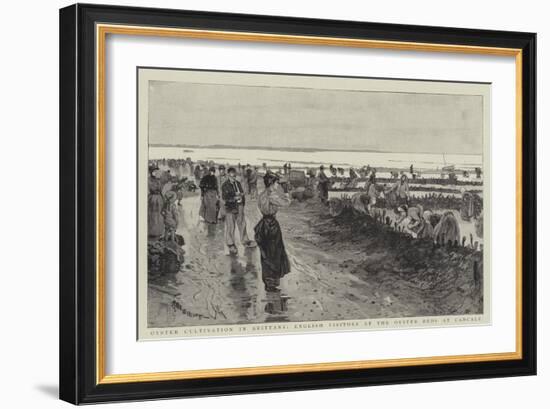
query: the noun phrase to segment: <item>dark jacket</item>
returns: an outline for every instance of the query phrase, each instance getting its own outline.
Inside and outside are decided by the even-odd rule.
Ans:
[[[206,175],[201,179],[200,184],[199,186],[202,192],[203,193],[209,190],[216,190],[217,192],[217,178],[213,175]]]
[[[229,179],[223,183],[222,188],[222,197],[226,210],[231,211],[236,211],[239,204],[245,205],[245,201],[244,190],[240,182],[238,181],[233,182]],[[239,192],[243,195],[240,198],[240,203],[237,202],[236,193]],[[236,190],[235,185],[237,188]]]

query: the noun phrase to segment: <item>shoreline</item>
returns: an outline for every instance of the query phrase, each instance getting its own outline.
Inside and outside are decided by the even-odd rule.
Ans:
[[[248,164],[261,167],[265,162],[274,168],[281,168],[285,163],[290,162],[296,170],[305,170],[323,165],[328,169],[331,164],[338,168],[353,168],[357,169],[369,164],[379,172],[408,171],[412,162],[416,171],[433,175],[448,172],[442,169],[449,164],[454,164],[456,173],[469,172],[473,174],[476,168],[483,168],[482,161],[482,155],[447,155],[447,163],[441,154],[433,153],[410,153],[361,151],[317,150],[305,150],[257,149],[244,149],[235,147],[211,148],[194,148],[200,151],[186,151],[182,148],[164,147],[149,147],[149,160],[183,160],[188,157],[192,157],[196,163],[212,161],[223,165],[240,163],[244,165]]]

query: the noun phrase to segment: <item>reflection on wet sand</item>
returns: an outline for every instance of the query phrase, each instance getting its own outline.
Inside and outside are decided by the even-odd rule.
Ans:
[[[279,291],[271,292],[265,292],[262,288],[261,274],[254,263],[257,249],[244,249],[244,255],[246,262],[244,266],[239,258],[231,257],[230,282],[230,289],[229,296],[233,300],[235,309],[239,315],[239,323],[245,323],[261,321],[268,322],[275,322],[288,321],[288,317],[284,314],[287,310],[286,305],[288,298]]]
[[[289,321],[287,314],[286,314],[288,310],[287,306],[287,302],[289,297],[285,296],[279,291],[272,292],[267,292],[265,300],[265,306],[264,310],[267,314],[265,322],[284,322]]]
[[[252,262],[252,249],[245,250],[246,263],[244,267],[239,259],[235,257],[231,257],[230,268],[230,287],[229,298],[234,302],[234,307],[238,314],[238,322],[245,323],[254,317],[258,299],[256,282],[257,276],[256,268]]]
[[[150,326],[180,326],[272,322],[288,321],[287,304],[289,297],[282,292],[265,292],[262,280],[259,253],[258,249],[239,246],[239,253],[235,256],[229,255],[224,244],[224,223],[212,224],[199,221],[195,210],[198,206],[198,197],[188,197],[183,199],[179,210],[182,223],[177,232],[185,238],[185,262],[180,272],[172,274],[149,275],[149,302],[148,315]],[[255,203],[250,203],[246,218],[249,230],[253,228],[255,219],[260,217],[257,211]]]

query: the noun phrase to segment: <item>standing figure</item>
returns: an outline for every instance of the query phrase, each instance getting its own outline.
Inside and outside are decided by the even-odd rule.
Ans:
[[[250,168],[247,172],[249,189],[248,190],[251,197],[254,198],[257,196],[257,177],[258,179],[257,167],[253,167],[255,168]]]
[[[237,176],[238,174],[238,180],[241,184],[243,191],[245,195],[248,194],[248,179],[247,174],[246,167],[247,166],[243,165],[238,169]]]
[[[262,273],[262,278],[267,292],[275,292],[279,291],[280,279],[290,272],[290,265],[288,257],[285,250],[280,226],[276,218],[276,214],[281,206],[289,206],[290,202],[289,193],[284,193],[278,182],[279,178],[274,173],[267,173],[264,177],[265,190],[259,195],[258,202],[258,206],[263,217],[254,228],[255,234],[255,239],[260,249]]]
[[[466,221],[470,221],[477,218],[481,214],[482,210],[482,202],[480,198],[477,194],[467,191],[461,187],[462,201],[460,208],[460,215],[462,220]]]
[[[165,196],[165,201],[162,213],[164,220],[165,231],[164,232],[164,241],[175,241],[175,234],[178,226],[179,220],[179,215],[178,210],[176,205],[177,195],[174,191],[168,191]]]
[[[197,164],[194,169],[193,173],[195,180],[197,186],[200,182],[202,176],[201,173],[201,168],[199,164]]]
[[[244,216],[245,197],[245,193],[241,184],[236,178],[237,174],[235,168],[232,167],[228,169],[228,180],[222,186],[222,198],[224,202],[226,215],[225,220],[225,240],[229,250],[230,254],[234,255],[238,253],[235,243],[235,227],[238,228],[241,242],[247,247],[254,247],[255,243],[249,239],[247,232],[245,214]]]
[[[185,172],[184,161],[180,160],[178,161],[177,162],[177,166],[176,173],[178,180],[182,179],[185,175],[186,177]]]
[[[151,238],[160,238],[164,232],[164,222],[162,212],[164,204],[164,200],[161,193],[162,189],[162,184],[159,178],[160,170],[155,165],[149,169],[148,190],[149,188],[148,197],[148,205],[147,209],[148,213],[148,236]]]
[[[219,175],[218,180],[218,190],[219,206],[218,219],[221,221],[225,219],[226,212],[225,208],[225,204],[222,197],[222,187],[224,183],[228,180],[228,177],[226,173],[226,168],[224,165],[220,165],[218,168]]]
[[[367,192],[368,198],[368,202],[367,209],[369,214],[373,216],[372,210],[376,203],[378,195],[379,195],[376,184],[376,178],[375,173],[371,173],[369,177],[369,182]]]
[[[329,179],[324,172],[324,167],[322,164],[319,169],[319,177],[318,188],[322,204],[327,204],[328,202],[328,188],[330,180]]]
[[[177,202],[178,206],[181,206],[181,200],[182,200],[184,196],[185,186],[187,179],[185,176],[175,184],[172,188],[172,190],[176,192],[177,196]]]
[[[218,199],[218,182],[215,173],[215,167],[209,167],[209,173],[202,178],[199,186],[201,190],[201,204],[199,214],[199,216],[203,218],[206,223],[216,224],[217,222],[219,204]]]
[[[184,163],[184,176],[188,177],[188,178],[192,176],[193,174],[193,164],[190,158],[187,158]]]

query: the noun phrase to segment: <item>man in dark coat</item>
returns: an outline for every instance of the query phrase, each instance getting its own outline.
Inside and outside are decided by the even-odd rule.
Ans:
[[[222,186],[222,198],[224,203],[226,215],[225,220],[225,242],[229,249],[230,254],[237,254],[237,248],[235,242],[235,227],[238,227],[241,243],[247,247],[254,247],[255,243],[248,237],[247,230],[246,221],[244,213],[245,201],[245,193],[241,184],[236,178],[237,174],[235,168],[232,167],[228,169],[228,178]]]

